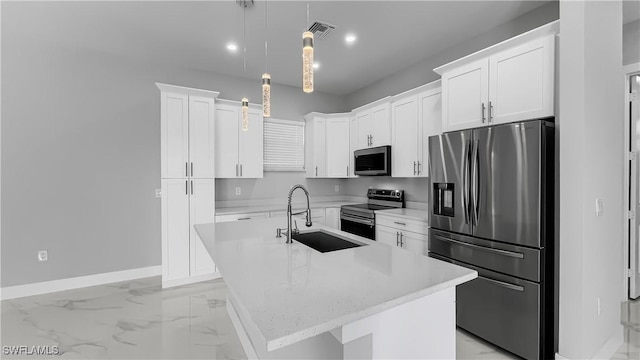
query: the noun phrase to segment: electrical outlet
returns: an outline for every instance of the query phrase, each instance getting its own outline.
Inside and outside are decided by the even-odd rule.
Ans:
[[[241,187],[236,187],[235,190],[235,195],[241,195]]]
[[[48,260],[48,251],[46,250],[42,250],[37,252],[37,257],[39,262],[43,262]]]
[[[157,198],[161,198],[162,193],[161,189],[155,189],[155,197]]]
[[[335,192],[339,192],[339,186],[337,183],[334,187]]]
[[[597,299],[597,313],[599,317],[601,314],[601,301],[599,297]]]

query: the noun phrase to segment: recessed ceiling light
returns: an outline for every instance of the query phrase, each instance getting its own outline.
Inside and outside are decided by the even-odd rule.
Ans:
[[[226,45],[227,50],[234,53],[237,51],[237,45],[234,43],[231,42]]]
[[[314,62],[313,64],[313,68],[316,70],[319,69],[320,65],[318,62]]]
[[[348,34],[345,36],[345,40],[347,44],[353,44],[357,39],[356,35],[354,34]]]

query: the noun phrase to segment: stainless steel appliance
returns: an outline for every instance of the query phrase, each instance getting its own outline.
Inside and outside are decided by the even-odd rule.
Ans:
[[[477,270],[480,277],[457,288],[457,325],[519,356],[529,359],[554,358],[556,327],[555,292],[554,195],[554,124],[546,120],[529,121],[447,133],[429,138],[429,201],[430,209],[429,256]]]
[[[373,240],[375,240],[375,211],[380,210],[405,207],[404,190],[369,189],[367,193],[368,201],[366,204],[345,205],[341,206],[340,218],[341,222],[341,230]]]
[[[391,176],[391,146],[381,146],[378,147],[354,150],[354,157],[355,175],[376,176]]]

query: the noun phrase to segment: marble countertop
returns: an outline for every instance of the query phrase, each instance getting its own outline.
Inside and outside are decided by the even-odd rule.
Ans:
[[[402,208],[397,209],[383,210],[377,210],[374,212],[378,215],[386,215],[411,219],[415,220],[428,222],[429,215],[428,210],[421,210]]]
[[[281,204],[258,205],[254,206],[241,206],[217,208],[215,210],[215,215],[226,215],[261,212],[282,211],[287,211],[287,205],[286,200]],[[329,201],[315,202],[311,201],[310,204],[311,209],[334,207],[338,207],[349,204],[356,204],[355,202],[345,201]],[[306,209],[306,203],[293,203],[293,211],[297,211]]]
[[[195,228],[241,309],[257,328],[261,337],[259,343],[265,343],[268,350],[274,350],[337,328],[346,324],[476,278],[477,272],[463,267],[412,253],[397,247],[393,247],[350,234],[318,225],[303,230],[321,229],[367,245],[354,248],[325,253],[318,252],[300,243],[285,244],[286,238],[275,238],[276,227],[286,227],[286,217],[276,217],[238,222],[196,225]]]

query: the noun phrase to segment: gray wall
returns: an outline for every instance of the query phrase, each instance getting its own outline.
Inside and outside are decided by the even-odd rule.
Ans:
[[[11,10],[16,5],[2,3],[2,113],[1,154],[2,176],[1,287],[157,265],[161,264],[160,229],[160,199],[154,198],[154,189],[160,187],[160,95],[154,83],[159,82],[220,91],[222,98],[237,99],[246,94],[251,99],[259,99],[260,83],[154,63],[140,63],[128,58],[118,58],[76,47],[66,48],[24,35],[29,30]],[[341,98],[319,93],[306,97],[298,88],[273,85],[273,116],[288,119],[301,119],[302,115],[313,110],[340,111],[344,104]],[[267,195],[275,187],[278,192],[283,174],[268,175],[254,189]],[[315,194],[333,192],[333,181],[321,180],[313,186]],[[218,198],[224,198],[231,182],[218,181]],[[36,252],[42,249],[49,250],[49,261],[37,263]]]
[[[584,2],[562,1],[560,7],[561,14],[559,56],[559,116],[555,124],[559,135],[560,177],[559,199],[560,203],[560,234],[559,354],[568,359],[603,358],[612,354],[598,353],[612,345],[616,347],[622,342],[622,327],[620,323],[620,302],[627,296],[623,296],[623,230],[626,222],[623,217],[624,132],[624,109],[622,105],[624,97],[624,79],[621,75],[622,53],[622,5],[620,1],[590,1]],[[603,201],[603,216],[595,216],[596,198]]]
[[[393,74],[347,96],[347,111],[384,97],[397,94],[441,78],[432,69],[522,33],[558,19],[558,2],[551,2],[526,13],[517,18],[497,26],[490,30],[449,48],[432,57]]]
[[[625,65],[632,64],[640,62],[640,20],[636,20],[623,25],[623,64]]]

